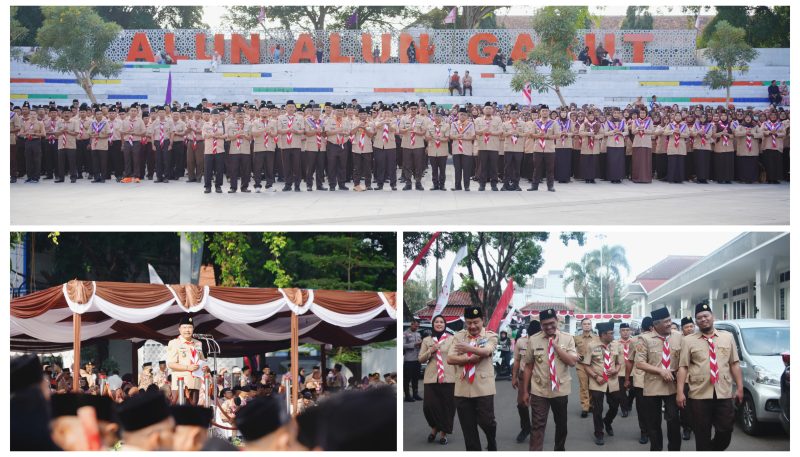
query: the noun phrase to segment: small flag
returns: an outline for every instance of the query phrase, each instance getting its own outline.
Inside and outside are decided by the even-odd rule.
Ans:
[[[164,284],[162,280],[152,265],[148,264],[149,277],[151,285],[152,284]]]
[[[513,296],[514,285],[513,278],[509,279],[506,287],[501,297],[486,328],[494,332],[497,332],[502,318],[506,311]]]
[[[454,273],[458,265],[468,254],[466,244],[459,249],[453,262],[451,265],[444,283],[442,284],[442,288],[437,300],[437,302],[431,318],[442,313],[448,302]]]
[[[446,17],[445,18],[443,22],[444,24],[455,23],[456,19],[457,11],[457,7],[453,7]]]
[[[265,9],[263,6],[260,8],[260,12],[258,17],[258,21],[259,23],[263,23],[265,19]]]
[[[350,28],[348,27],[356,28],[356,27],[358,23],[358,16],[357,12],[353,12],[353,13],[348,19],[346,23],[346,27]]]
[[[168,83],[166,91],[165,105],[167,105],[171,104],[172,100],[171,88],[172,84],[171,72],[170,71],[168,79]]]
[[[522,91],[523,96],[528,106],[530,106],[532,102],[532,101],[531,85],[530,82],[526,83]]]

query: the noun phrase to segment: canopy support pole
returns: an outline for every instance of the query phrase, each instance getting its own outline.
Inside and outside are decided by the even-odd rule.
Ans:
[[[292,312],[291,315],[291,354],[290,358],[292,387],[291,396],[292,405],[291,409],[293,417],[297,415],[297,407],[299,395],[299,344],[299,319],[296,313]]]
[[[74,354],[73,373],[73,384],[72,388],[73,392],[79,392],[80,388],[79,379],[80,381],[80,369],[81,359],[80,355],[81,347],[81,331],[80,333],[81,325],[81,315],[77,313],[73,313],[73,350]]]

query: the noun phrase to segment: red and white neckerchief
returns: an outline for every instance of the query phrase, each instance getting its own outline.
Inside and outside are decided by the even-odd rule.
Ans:
[[[184,341],[185,344],[189,345],[190,358],[191,364],[195,364],[199,361],[199,357],[198,352],[195,346],[193,341]],[[193,373],[192,376],[194,376]]]
[[[440,147],[441,141],[439,136],[440,134],[440,126],[436,125],[435,128],[435,132],[437,136],[436,140],[435,141],[435,147],[438,148]]]
[[[193,151],[195,151],[197,146],[197,140],[196,129],[196,121],[192,121],[193,124],[189,125],[192,131],[192,143],[193,141],[192,147]]]
[[[720,130],[722,133],[723,144],[728,147],[729,142],[729,138],[727,134],[728,124],[723,124],[720,120],[719,124]]]
[[[463,366],[462,379],[467,378],[468,383],[472,384],[475,378],[476,368],[475,364],[472,363],[468,363]],[[477,347],[477,340],[476,342],[477,337],[473,338],[471,335],[470,338],[469,345],[473,347]],[[473,353],[467,353],[467,356],[471,356]]]
[[[513,120],[511,121],[512,131],[511,139],[513,146],[514,144],[515,146],[518,141],[518,136],[515,134],[517,130],[517,122]]]
[[[61,149],[66,149],[67,145],[67,140],[66,125],[64,125],[64,130],[62,133],[61,138],[62,144]]]
[[[623,354],[625,361],[629,360],[629,346],[630,340],[620,340],[622,344],[623,348]]]
[[[777,149],[777,130],[781,128],[782,124],[780,121],[775,124],[768,120],[763,124],[770,132],[772,147]]]
[[[595,125],[599,122],[596,120],[590,123],[587,119],[585,124],[588,124],[590,132],[593,134],[588,137],[589,148],[594,152],[594,134],[597,134],[594,130]]]
[[[548,361],[549,371],[551,383],[551,390],[557,393],[560,389],[560,384],[557,375],[555,363],[555,352],[553,338],[550,338],[548,344]]]
[[[337,144],[340,146],[343,146],[343,137],[341,133],[337,132]],[[337,131],[340,130],[341,129],[342,121],[341,119],[335,119]]]
[[[656,336],[663,341],[662,356],[661,364],[664,369],[670,370],[670,360],[671,362],[670,354],[669,337]]]
[[[416,117],[412,117],[411,131],[410,134],[410,143],[412,147],[412,149],[415,144],[416,134],[415,135],[414,129],[416,125]]]
[[[550,120],[545,124],[538,120],[536,120],[535,123],[538,129],[542,131],[541,134],[546,135],[548,131],[554,122]],[[542,137],[538,138],[539,144],[543,151],[546,145],[546,139]]]
[[[80,120],[79,121],[79,133],[82,140],[85,132],[84,124],[84,121]]]
[[[322,150],[322,138],[321,131],[320,127],[322,123],[322,119],[313,120],[315,119],[309,117],[309,122],[316,132],[316,138],[317,150],[320,151]]]
[[[160,133],[159,140],[159,144],[163,149],[164,139],[165,141],[164,122],[160,121],[159,127]]]
[[[718,367],[716,355],[716,350],[715,345],[713,341],[713,337],[708,337],[704,335],[703,338],[706,339],[709,345],[709,361],[710,381],[712,385],[716,384],[718,380]]]
[[[750,128],[746,128],[746,144],[749,152],[752,152],[752,143],[753,137],[751,133]]]
[[[56,139],[56,137],[54,133],[56,129],[56,120],[52,119],[50,121],[51,134],[48,137],[49,142],[51,145],[55,143]]]
[[[294,120],[294,116],[287,116],[287,130],[288,130],[286,135],[287,145],[291,145],[293,137],[292,129]]]
[[[611,368],[611,354],[608,346],[602,346],[603,352],[603,377],[606,383],[608,382],[609,376],[609,372]]]
[[[641,139],[644,135],[644,130],[645,130],[650,127],[651,121],[650,117],[646,118],[644,123],[640,122],[640,119],[635,119],[634,121],[637,127],[637,129],[640,129],[639,134]]]
[[[615,143],[619,144],[621,136],[620,131],[624,129],[624,120],[619,122],[619,124],[615,124],[613,121],[609,120],[608,122],[607,120],[607,125],[609,126],[610,130],[615,131]]]
[[[29,125],[28,130],[27,140],[29,141],[32,140],[32,135],[35,129],[35,122],[31,122]]]
[[[133,146],[133,138],[132,134],[134,130],[134,122],[132,119],[129,123],[130,131],[128,140],[130,145]]]
[[[674,134],[674,145],[676,148],[679,147],[680,141],[680,135],[685,131],[686,127],[687,127],[685,123],[681,123],[679,128],[674,122],[670,124],[670,125],[673,130]]]
[[[115,121],[109,121],[109,131],[110,129],[109,135],[110,141],[116,141],[113,139],[114,133],[114,127]]]
[[[352,146],[354,142],[354,136],[351,132],[351,134],[349,134],[349,140]],[[351,117],[351,124],[351,126],[354,121],[354,118]]]
[[[95,122],[93,120],[92,125],[92,129],[96,135],[99,135],[106,123],[105,121],[101,122],[99,125]],[[96,137],[93,140],[93,144],[92,149],[96,149],[97,144],[99,139],[100,138]]]
[[[236,139],[236,146],[238,152],[239,150],[242,142],[241,138],[241,134],[244,128],[244,124],[237,124],[237,129],[236,134],[237,132]]]
[[[212,154],[217,154],[218,139],[216,135],[218,128],[218,124],[215,124],[213,130],[212,150]]]
[[[561,143],[563,147],[565,145],[566,137],[566,133],[564,132],[568,132],[571,128],[571,120],[567,119],[566,123],[562,123],[560,119],[558,121],[560,127],[561,133]]]
[[[459,134],[463,134],[467,127],[462,125],[459,123],[454,123]],[[458,142],[458,147],[459,153],[463,154],[464,150],[463,145],[463,139],[459,137]]]
[[[444,365],[444,361],[440,349],[437,349],[435,353],[436,362],[437,370],[437,383],[444,383],[445,379]],[[434,336],[432,338],[435,343],[439,344],[445,340],[449,335],[445,332],[438,338]]]
[[[363,129],[361,129],[361,131],[358,143],[361,151],[363,152],[365,144],[365,130]]]
[[[384,144],[385,147],[387,142],[388,144],[389,139],[389,128],[388,123],[384,123],[383,129],[382,140]]]

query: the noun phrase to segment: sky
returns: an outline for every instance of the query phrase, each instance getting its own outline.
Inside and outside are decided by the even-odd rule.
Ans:
[[[705,256],[739,235],[739,232],[721,232],[649,231],[647,232],[586,232],[586,243],[582,247],[572,240],[567,247],[563,245],[558,232],[551,232],[550,237],[543,247],[544,264],[536,275],[541,275],[550,270],[560,270],[570,261],[580,261],[582,255],[603,245],[619,245],[625,248],[631,270],[625,279],[627,284],[639,274],[669,255],[688,255]],[[428,269],[419,266],[412,277],[423,274],[430,279],[435,279],[435,268],[432,261]],[[444,260],[439,260],[444,276],[448,270],[455,256],[454,252],[449,252]],[[460,286],[459,272],[466,273],[466,268],[456,269],[454,290]],[[405,260],[403,272],[410,266],[410,261]],[[605,235],[605,240],[601,239],[598,235]]]
[[[222,29],[222,18],[226,12],[225,6],[216,5],[212,6],[205,5],[204,10],[204,15],[203,20],[213,29],[215,28]],[[627,7],[628,6],[611,4],[601,8],[595,7],[591,7],[592,13],[598,15],[624,15]],[[530,15],[536,7],[530,6],[515,5],[517,6],[512,6],[507,10],[501,10],[499,14],[508,15]],[[664,9],[651,8],[651,14],[676,14],[675,12],[669,13]],[[679,11],[679,7],[675,7],[674,11]]]

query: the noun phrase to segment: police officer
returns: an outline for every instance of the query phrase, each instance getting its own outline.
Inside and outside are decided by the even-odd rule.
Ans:
[[[693,420],[697,451],[724,451],[730,443],[735,417],[734,405],[731,400],[734,395],[732,381],[736,384],[735,400],[740,404],[743,400],[743,383],[738,354],[732,335],[728,332],[714,329],[714,316],[708,304],[697,304],[694,315],[700,331],[684,337],[677,378],[677,403],[679,408],[689,407]],[[689,387],[688,400],[684,394],[683,386],[688,382]],[[710,438],[712,425],[715,431],[714,438]]]
[[[682,436],[683,440],[689,440],[691,436],[691,413],[689,408],[679,408],[679,413],[682,430]],[[680,329],[684,337],[694,334],[695,330],[695,326],[691,317],[687,316],[681,319]],[[689,387],[687,383],[683,390],[684,396],[688,396]]]
[[[198,400],[200,386],[203,377],[198,377],[193,374],[200,366],[200,361],[204,360],[201,342],[192,338],[194,329],[192,316],[187,314],[182,317],[179,324],[179,336],[169,341],[167,348],[167,358],[168,366],[172,371],[172,402],[177,403],[178,395],[184,395],[184,392],[178,392],[178,380],[183,379],[185,388],[189,388],[189,400],[191,404],[196,405]]]
[[[592,331],[592,323],[590,318],[585,318],[581,320],[582,333],[575,337],[575,344],[580,363],[584,355],[589,344],[594,342],[598,339]],[[576,369],[579,382],[581,409],[581,417],[586,418],[591,407],[588,383],[588,377],[585,371],[585,365],[578,363]]]
[[[494,396],[496,392],[492,356],[497,345],[497,335],[493,332],[485,329],[483,325],[483,313],[480,307],[467,306],[465,310],[465,328],[454,335],[447,358],[447,364],[456,365],[457,375],[455,385],[455,399],[457,412],[464,436],[466,451],[481,451],[481,445],[478,426],[484,431],[488,443],[487,450],[496,452],[496,424],[494,412]]]
[[[571,389],[571,379],[569,367],[575,365],[579,359],[573,336],[567,333],[559,331],[557,315],[554,309],[542,310],[539,315],[542,331],[528,338],[525,356],[525,371],[523,384],[525,401],[531,408],[531,422],[532,428],[529,451],[542,451],[544,436],[547,419],[548,409],[552,410],[556,428],[554,451],[564,451],[567,434],[567,409],[568,399]]]
[[[423,399],[418,394],[418,386],[420,375],[421,365],[418,359],[420,347],[421,347],[422,339],[419,333],[419,320],[413,319],[408,330],[403,333],[403,348],[404,362],[403,366],[404,376],[404,391],[405,401],[410,402]]]
[[[594,426],[595,444],[604,445],[604,430],[610,436],[614,436],[612,424],[617,413],[619,405],[619,389],[618,374],[624,363],[623,355],[619,344],[613,340],[614,328],[613,323],[598,323],[598,340],[588,345],[582,361],[588,376]],[[605,417],[602,416],[604,398],[610,407]]]
[[[661,451],[663,447],[662,420],[662,405],[664,409],[664,418],[667,423],[668,451],[679,451],[681,444],[680,423],[677,410],[675,374],[678,368],[682,337],[681,333],[672,330],[669,310],[665,308],[660,308],[651,312],[654,331],[640,335],[637,342],[636,351],[636,367],[645,371],[643,394],[648,411],[648,427],[651,451]]]

